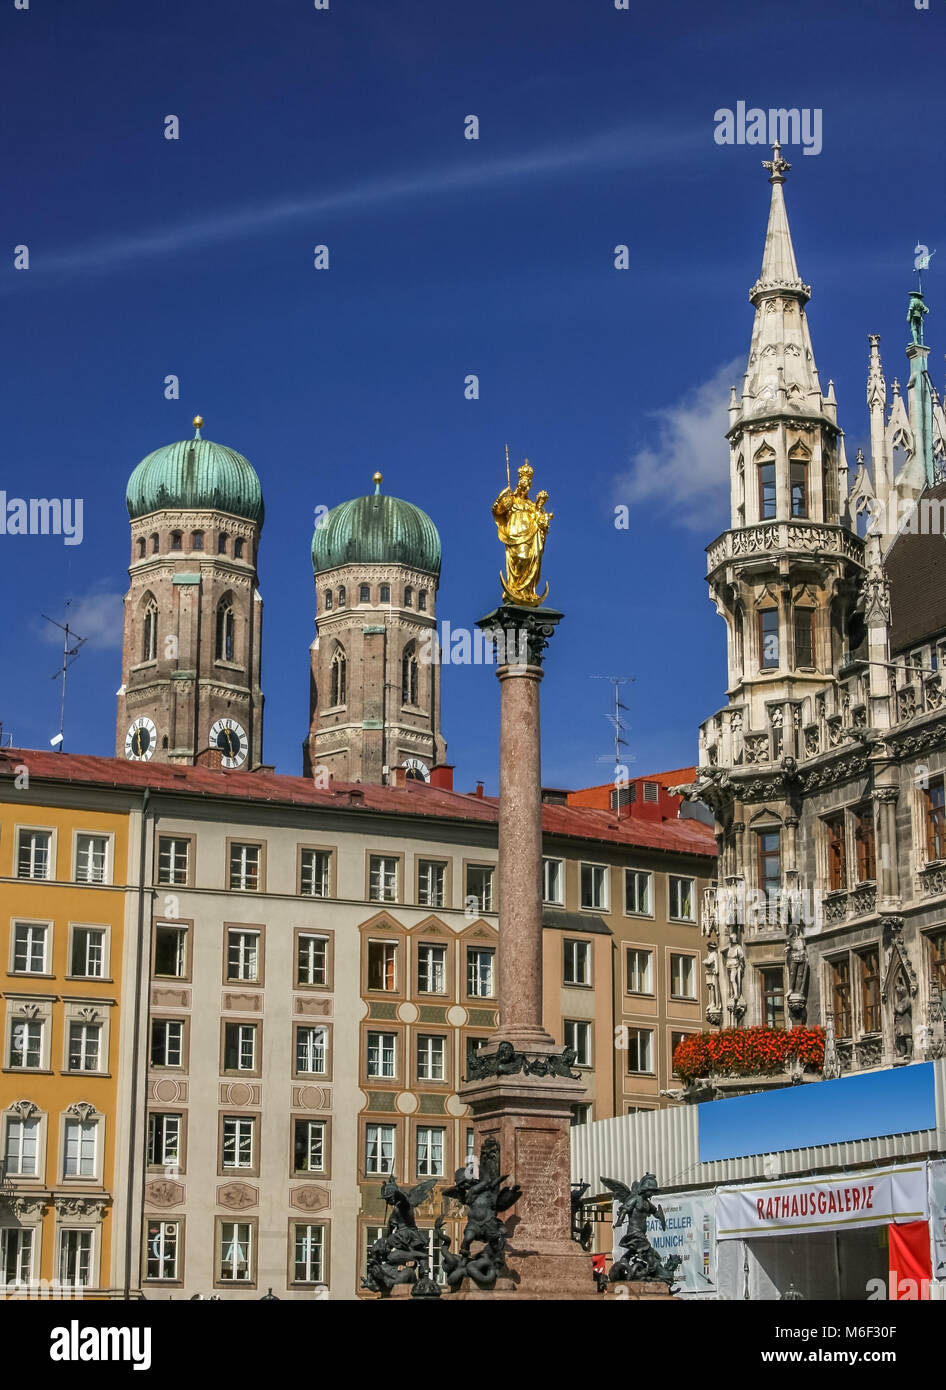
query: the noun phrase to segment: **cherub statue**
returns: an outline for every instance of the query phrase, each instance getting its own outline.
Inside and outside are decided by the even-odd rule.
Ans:
[[[425,1180],[408,1190],[401,1189],[393,1175],[382,1184],[381,1195],[391,1210],[386,1223],[383,1236],[374,1242],[368,1253],[366,1276],[362,1281],[363,1287],[387,1297],[395,1284],[429,1281],[429,1258],[428,1233],[417,1227],[414,1211],[429,1195],[436,1184],[435,1178]]]
[[[468,1217],[460,1246],[456,1255],[446,1252],[443,1257],[443,1267],[450,1288],[458,1288],[465,1277],[470,1277],[479,1287],[491,1288],[505,1265],[506,1225],[497,1217],[516,1203],[523,1194],[519,1185],[503,1188],[506,1178],[499,1170],[499,1147],[496,1139],[486,1139],[482,1145],[478,1177],[471,1176],[469,1168],[456,1170],[453,1187],[446,1189],[444,1195],[455,1199],[468,1208]],[[483,1247],[475,1253],[471,1249],[475,1243]]]
[[[650,1244],[647,1235],[647,1219],[652,1216],[656,1217],[662,1229],[667,1229],[662,1207],[651,1200],[659,1192],[656,1177],[648,1173],[630,1187],[620,1181],[601,1177],[600,1182],[618,1198],[619,1205],[614,1224],[615,1230],[627,1221],[627,1229],[619,1244],[625,1255],[612,1265],[607,1278],[613,1283],[634,1280],[666,1282],[672,1291],[676,1270],[682,1262],[679,1256],[670,1256],[665,1263]]]

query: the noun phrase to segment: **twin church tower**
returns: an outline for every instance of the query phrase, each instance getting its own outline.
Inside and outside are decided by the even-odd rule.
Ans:
[[[265,512],[260,481],[251,463],[235,450],[204,438],[198,415],[193,438],[158,448],[139,463],[129,479],[126,497],[131,527],[130,587],[124,601],[123,675],[117,703],[116,757],[253,770],[262,764],[264,699],[261,686],[262,600],[258,586],[258,554]],[[430,767],[445,761],[445,746],[440,730],[440,667],[420,654],[439,650],[429,639],[434,628],[441,559],[440,537],[432,520],[419,508],[381,492],[382,474],[374,474],[374,493],[340,504],[321,519],[312,540],[317,635],[311,646],[310,719],[302,755],[306,776],[322,769],[343,781],[394,782],[396,767],[413,777],[429,777]]]

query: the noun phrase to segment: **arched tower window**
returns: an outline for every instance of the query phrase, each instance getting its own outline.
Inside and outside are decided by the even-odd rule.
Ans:
[[[152,598],[145,608],[142,635],[142,661],[156,660],[157,654],[157,634],[158,610],[156,602]]]
[[[419,590],[417,597],[417,605],[418,611],[427,611],[427,590]]]
[[[404,594],[404,606],[408,608],[412,607],[413,601],[413,587],[409,585],[405,587]]]
[[[364,583],[360,585],[359,594],[359,602],[364,603],[369,603],[371,595],[370,589],[370,585]]]
[[[146,551],[146,543],[144,537],[137,538],[136,544],[137,558],[144,558]]]
[[[234,558],[243,558],[244,547],[244,543],[243,539],[239,537],[235,539],[234,546]]]
[[[160,546],[160,542],[158,533],[153,533],[151,536],[151,550],[153,554],[159,553]]]
[[[347,695],[347,661],[343,648],[338,645],[332,658],[331,665],[330,694],[330,703],[332,707],[346,704]]]
[[[343,585],[338,587],[338,607],[345,607],[347,599],[345,586]]]
[[[418,701],[418,666],[415,643],[411,641],[405,648],[402,657],[402,704],[416,705]]]
[[[216,660],[234,661],[234,645],[235,623],[233,610],[229,599],[223,599],[217,608],[216,635]]]
[[[193,531],[191,539],[191,549],[194,551],[202,551],[204,548],[204,533],[201,531]]]
[[[331,611],[333,606],[333,598],[331,590],[326,590],[324,594],[323,607],[325,611]]]
[[[218,537],[218,544],[217,546],[218,554],[227,554],[228,535],[224,534],[220,534]]]
[[[180,551],[182,548],[182,533],[174,531],[176,532],[172,532],[170,549],[173,551]]]
[[[380,603],[390,603],[391,594],[390,585],[388,584],[380,584]]]

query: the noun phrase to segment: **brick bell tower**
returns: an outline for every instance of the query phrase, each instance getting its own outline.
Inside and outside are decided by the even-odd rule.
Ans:
[[[262,600],[258,590],[257,553],[264,512],[260,482],[250,462],[238,452],[201,437],[202,418],[196,416],[194,438],[158,448],[139,463],[129,479],[126,498],[131,524],[130,586],[124,601],[122,680],[117,699],[116,757],[190,764],[211,749],[227,769],[257,767],[262,759],[263,696],[260,687]]]

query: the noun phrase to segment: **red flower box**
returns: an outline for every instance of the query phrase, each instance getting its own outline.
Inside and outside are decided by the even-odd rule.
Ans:
[[[673,1056],[673,1071],[687,1084],[714,1073],[738,1076],[779,1072],[793,1063],[820,1070],[824,1059],[824,1029],[798,1027],[787,1030],[753,1027],[690,1035],[678,1045]]]

